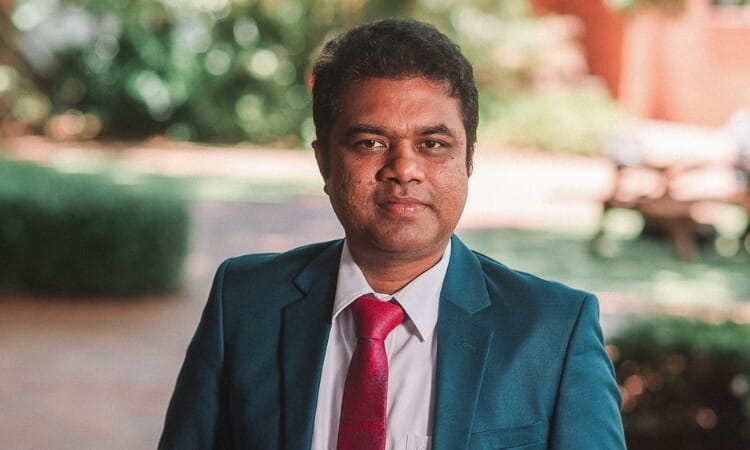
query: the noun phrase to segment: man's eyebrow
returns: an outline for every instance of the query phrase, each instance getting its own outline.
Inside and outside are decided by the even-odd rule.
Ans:
[[[381,135],[385,135],[386,131],[379,127],[372,125],[371,124],[359,124],[354,124],[347,128],[344,135],[348,138],[361,133]]]
[[[451,137],[455,137],[455,134],[450,128],[443,124],[437,124],[439,125],[430,126],[420,130],[419,134],[423,136],[440,134],[445,135]]]
[[[383,136],[388,134],[386,130],[378,126],[364,123],[358,123],[352,125],[347,128],[344,134],[346,138],[350,138],[355,135],[362,133],[367,134],[381,135]],[[436,125],[428,126],[421,129],[417,132],[420,136],[439,135],[443,135],[451,137],[455,137],[455,132],[450,128],[444,124],[438,124]]]

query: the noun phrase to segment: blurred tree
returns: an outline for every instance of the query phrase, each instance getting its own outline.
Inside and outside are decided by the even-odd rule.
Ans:
[[[99,134],[106,137],[140,138],[163,133],[179,139],[225,142],[250,141],[263,144],[297,145],[311,141],[314,131],[309,108],[308,75],[310,63],[324,39],[360,23],[388,16],[409,16],[432,22],[460,43],[475,66],[479,86],[483,93],[483,113],[498,105],[498,101],[540,86],[555,64],[549,56],[562,54],[557,38],[549,39],[550,24],[534,18],[528,0],[489,1],[431,0],[301,0],[280,2],[269,0],[57,0],[17,0],[9,21],[18,33],[17,49],[34,80],[48,93],[54,118],[47,123],[47,131],[55,137],[84,137]],[[569,32],[564,45],[575,37]]]
[[[43,122],[49,112],[49,106],[46,98],[28,78],[32,74],[16,44],[17,32],[12,23],[10,13],[14,2],[10,0],[0,0],[0,136],[21,134],[32,130]]]

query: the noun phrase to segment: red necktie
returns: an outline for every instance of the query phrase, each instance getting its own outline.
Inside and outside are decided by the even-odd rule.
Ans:
[[[383,340],[395,327],[403,321],[404,314],[402,308],[397,304],[379,300],[369,295],[360,297],[350,306],[353,313],[358,341],[348,369],[343,393],[337,450],[384,450],[386,442],[386,414],[388,379],[388,363]]]

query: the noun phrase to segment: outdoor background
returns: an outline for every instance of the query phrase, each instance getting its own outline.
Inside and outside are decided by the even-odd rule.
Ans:
[[[328,205],[310,147],[313,137],[309,69],[323,41],[357,24],[384,17],[409,16],[432,22],[458,43],[473,64],[481,95],[479,140],[466,208],[457,233],[466,243],[512,267],[597,293],[600,300],[603,328],[623,397],[623,415],[630,449],[750,449],[750,238],[748,232],[750,149],[750,7],[741,0],[471,0],[368,1],[364,0],[0,0],[0,447],[11,449],[144,449],[156,446],[170,395],[188,343],[198,321],[216,267],[225,258],[244,253],[281,251],[310,242],[339,238],[343,233]]]

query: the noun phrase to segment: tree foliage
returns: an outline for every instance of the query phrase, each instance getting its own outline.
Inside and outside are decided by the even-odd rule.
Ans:
[[[270,0],[82,0],[18,0],[9,17],[15,29],[15,43],[24,63],[20,70],[49,96],[49,119],[46,123],[47,132],[57,137],[85,137],[94,135],[119,138],[141,138],[160,133],[181,139],[221,142],[249,141],[261,144],[299,145],[311,141],[314,130],[310,116],[309,67],[321,44],[328,38],[355,25],[382,17],[409,16],[432,22],[458,42],[474,65],[480,90],[488,93],[487,98],[508,97],[533,87],[538,73],[544,70],[544,56],[550,52],[545,25],[533,17],[528,0],[489,1],[431,0],[380,1],[362,0],[303,0],[279,2]]]

